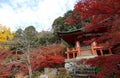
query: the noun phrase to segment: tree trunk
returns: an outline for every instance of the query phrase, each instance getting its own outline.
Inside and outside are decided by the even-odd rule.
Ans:
[[[32,78],[32,70],[31,65],[28,65],[29,77],[30,78]]]
[[[29,78],[32,78],[32,69],[30,60],[30,56],[28,52],[27,57],[27,65],[29,73]]]

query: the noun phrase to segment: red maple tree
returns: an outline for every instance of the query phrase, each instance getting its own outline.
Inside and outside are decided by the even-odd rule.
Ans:
[[[42,67],[57,67],[61,65],[63,62],[64,64],[64,57],[62,55],[64,51],[65,47],[65,46],[58,44],[55,44],[51,45],[45,46],[40,49],[36,49],[31,52],[32,57],[31,60],[33,70],[36,70]]]
[[[58,67],[62,64],[64,63],[64,57],[62,55],[64,51],[65,47],[65,46],[58,44],[54,44],[52,45],[48,45],[41,48],[37,48],[35,49],[31,52],[30,53],[30,58],[32,69],[32,71],[35,71],[41,69],[39,68],[50,67]],[[15,73],[23,72],[24,74],[28,74],[28,69],[26,64],[25,63],[25,55],[23,54],[15,54],[11,51],[9,51],[1,50],[0,53],[0,78],[8,77],[9,76],[17,74]],[[11,61],[7,63],[5,62],[7,58],[7,60],[9,60],[8,58],[10,55],[12,59]],[[20,61],[23,60],[20,58],[24,58],[24,61]]]
[[[13,51],[4,50],[0,50],[0,78],[4,78],[5,77],[10,76],[11,72],[10,71],[11,69],[10,64],[7,64],[3,63],[7,60],[8,56],[10,56],[12,52]]]
[[[64,63],[64,57],[62,55],[65,48],[65,46],[58,44],[54,44],[52,45],[48,45],[41,48],[37,48],[35,49],[31,52],[30,53],[30,57],[32,58],[30,58],[32,69],[32,71],[35,71],[41,69],[39,68],[50,67],[58,67],[62,64]],[[24,62],[20,62],[22,63],[15,64],[14,63],[15,67],[19,67],[19,71],[21,71],[25,73],[26,74],[28,74],[28,69],[26,65],[25,66]],[[17,56],[17,58],[15,56],[16,59],[21,57],[24,57],[24,55],[22,56]]]

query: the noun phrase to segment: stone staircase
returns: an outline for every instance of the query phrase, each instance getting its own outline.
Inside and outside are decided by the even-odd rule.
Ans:
[[[72,74],[70,75],[74,77],[72,78],[95,78],[96,72],[96,68],[94,67],[92,67],[88,65],[82,64],[84,65],[81,65],[75,69],[71,72],[68,73]]]
[[[85,59],[93,58],[99,55],[94,55],[91,50],[91,47],[89,46],[80,47],[83,49],[81,50],[85,52],[83,52],[79,55],[76,56],[76,59],[80,59],[78,60]]]

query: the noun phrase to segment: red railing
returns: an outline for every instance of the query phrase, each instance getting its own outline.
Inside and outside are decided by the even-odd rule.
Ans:
[[[67,59],[76,58],[77,55],[81,55],[81,53],[86,52],[90,52],[94,55],[98,55],[97,54],[98,49],[100,51],[100,55],[103,56],[103,50],[104,46],[97,46],[93,44],[91,44],[91,48],[90,49],[82,50],[81,47],[76,47],[78,48],[74,47],[76,48],[67,48],[67,51],[64,53],[67,54]],[[112,54],[111,47],[110,47],[105,48],[109,51],[109,54]]]

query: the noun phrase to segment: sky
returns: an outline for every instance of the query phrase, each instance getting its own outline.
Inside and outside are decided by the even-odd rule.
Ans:
[[[15,31],[20,28],[24,29],[26,27],[31,26],[31,25],[35,27],[37,31],[47,30],[47,31],[51,30],[51,26],[54,20],[60,16],[63,16],[65,12],[66,13],[69,10],[73,10],[75,3],[76,5],[77,0],[0,0],[0,24],[4,25],[8,27],[10,27],[11,31]]]

